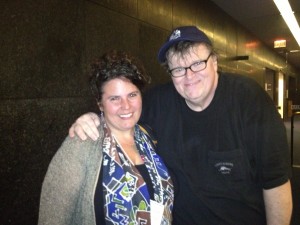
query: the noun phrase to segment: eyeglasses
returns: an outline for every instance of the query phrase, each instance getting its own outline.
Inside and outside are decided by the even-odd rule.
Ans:
[[[180,67],[174,68],[170,70],[169,71],[170,75],[174,77],[178,77],[185,76],[187,71],[187,69],[189,69],[193,72],[198,72],[204,70],[207,66],[207,62],[212,54],[213,53],[210,53],[207,58],[206,60],[200,60],[195,62],[188,67]]]

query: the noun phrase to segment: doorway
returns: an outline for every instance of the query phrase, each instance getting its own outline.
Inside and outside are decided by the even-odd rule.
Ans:
[[[275,81],[275,71],[268,68],[266,68],[265,79],[264,78],[265,82],[264,80],[265,86],[265,90],[274,102],[276,105],[275,99],[276,101],[275,95],[275,91],[274,87]]]
[[[281,116],[281,118],[284,118],[284,101],[285,85],[284,74],[280,71],[279,70],[278,77],[278,91],[277,95],[278,95],[277,107],[279,112]]]

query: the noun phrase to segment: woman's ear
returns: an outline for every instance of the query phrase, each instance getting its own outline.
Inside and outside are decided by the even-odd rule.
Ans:
[[[97,104],[101,112],[103,111],[103,107],[101,102],[99,101],[98,100]]]

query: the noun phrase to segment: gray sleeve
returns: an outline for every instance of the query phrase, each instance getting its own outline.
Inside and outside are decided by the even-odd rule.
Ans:
[[[82,188],[86,167],[86,159],[89,151],[88,145],[89,141],[83,142],[76,137],[72,139],[67,137],[53,158],[49,166],[42,186],[42,190],[40,200],[39,219],[38,224],[46,225],[47,224],[55,225],[66,224],[72,224],[72,220],[79,194]]]

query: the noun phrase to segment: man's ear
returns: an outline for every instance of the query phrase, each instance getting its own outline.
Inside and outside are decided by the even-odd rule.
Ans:
[[[218,59],[217,55],[214,54],[212,57],[213,62],[213,66],[216,72],[218,71]]]
[[[213,61],[215,63],[217,63],[218,59],[218,56],[215,54],[212,55]]]

